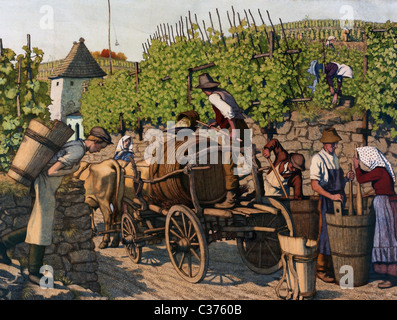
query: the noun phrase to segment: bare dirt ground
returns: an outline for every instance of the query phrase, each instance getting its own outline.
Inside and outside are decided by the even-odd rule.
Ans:
[[[110,299],[119,300],[281,300],[276,296],[275,288],[282,275],[282,269],[270,275],[262,275],[256,274],[246,267],[239,255],[235,241],[223,241],[210,244],[209,249],[209,268],[206,276],[201,283],[192,284],[182,279],[176,272],[169,259],[164,240],[161,244],[143,247],[142,262],[138,265],[131,261],[122,245],[117,248],[97,249],[102,237],[98,236],[94,239],[98,253],[99,273],[99,280],[104,292]],[[325,283],[317,279],[316,286],[317,292],[313,300],[397,300],[397,287],[381,290],[377,286],[381,279],[372,273],[369,282],[363,286],[350,289],[343,289],[338,285]],[[103,230],[102,215],[97,212],[95,218],[98,230]]]

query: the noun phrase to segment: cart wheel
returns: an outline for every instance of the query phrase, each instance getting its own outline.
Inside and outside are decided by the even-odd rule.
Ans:
[[[237,247],[242,260],[247,267],[256,273],[261,274],[270,274],[275,272],[282,267],[281,254],[281,249],[279,244],[278,235],[279,232],[287,231],[292,237],[294,234],[294,229],[291,217],[287,209],[281,203],[273,199],[269,199],[270,204],[279,209],[280,209],[280,213],[276,215],[269,213],[258,214],[254,216],[247,218],[247,226],[255,226],[275,228],[276,232],[254,232],[243,238],[237,238]]]
[[[208,247],[204,233],[200,222],[194,212],[184,205],[174,205],[170,210],[166,217],[165,234],[165,238],[168,254],[173,265],[179,275],[188,282],[197,283],[201,281],[207,273],[208,263]]]
[[[129,257],[134,263],[139,264],[141,260],[142,254],[142,246],[136,243],[135,240],[137,238],[138,228],[136,224],[129,213],[123,213],[121,223],[121,228],[122,242]]]

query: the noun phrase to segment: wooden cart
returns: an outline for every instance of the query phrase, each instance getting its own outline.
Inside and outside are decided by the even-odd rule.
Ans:
[[[278,232],[286,232],[294,236],[294,226],[289,212],[284,204],[275,198],[261,196],[257,175],[258,169],[254,160],[251,173],[257,195],[255,199],[240,201],[239,205],[232,209],[216,209],[212,206],[204,206],[199,203],[196,193],[195,182],[195,172],[209,169],[208,166],[187,165],[182,169],[176,170],[156,179],[142,179],[133,158],[131,164],[134,171],[134,176],[125,176],[134,180],[136,187],[136,195],[132,200],[127,197],[123,198],[129,209],[122,214],[121,223],[121,232],[122,242],[131,260],[135,263],[140,263],[142,256],[142,248],[148,243],[165,240],[169,257],[176,271],[184,280],[194,283],[200,282],[205,276],[207,272],[209,257],[208,244],[217,241],[235,239],[239,253],[245,265],[254,272],[261,274],[270,274],[281,268],[281,251],[278,239]],[[189,177],[191,205],[177,204],[165,209],[144,199],[141,193],[144,184],[151,184],[158,183],[175,175],[183,174]]]

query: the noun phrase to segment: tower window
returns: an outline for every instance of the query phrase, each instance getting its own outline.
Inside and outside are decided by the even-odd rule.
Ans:
[[[74,81],[71,81],[70,84],[72,87],[74,85]]]

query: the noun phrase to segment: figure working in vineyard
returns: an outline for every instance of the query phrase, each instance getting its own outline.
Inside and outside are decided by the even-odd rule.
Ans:
[[[217,119],[208,126],[215,127],[219,126],[220,129],[229,129],[231,140],[235,140],[239,138],[244,142],[244,130],[249,130],[242,111],[232,95],[224,89],[219,88],[220,83],[214,81],[208,73],[206,73],[199,76],[199,84],[196,88],[202,89],[203,92],[207,95],[208,99],[211,104]],[[238,176],[234,174],[234,169],[236,166],[232,158],[232,152],[225,154],[225,158],[229,158],[230,160],[223,164],[224,169],[227,194],[224,202],[214,205],[218,208],[231,208],[235,206],[237,199],[237,193],[239,186]],[[240,135],[238,138],[236,129],[238,129]],[[263,186],[263,177],[259,184]],[[260,174],[259,179],[261,180]]]
[[[336,42],[336,37],[334,36],[329,36],[326,42],[326,44],[327,48],[331,48],[333,52],[335,52],[335,48],[333,44]]]
[[[130,157],[134,158],[133,145],[132,141],[132,137],[128,135],[125,135],[119,140],[114,157],[115,160],[123,160],[128,162],[130,161]]]
[[[366,146],[357,148],[358,158],[354,157],[353,161],[358,183],[364,183],[371,182],[376,194],[373,200],[373,205],[375,212],[376,219],[372,253],[372,259],[374,271],[384,276],[383,281],[378,284],[379,288],[384,289],[397,286],[397,196],[394,190],[395,176],[391,164],[381,152],[375,147]],[[371,170],[366,172],[360,168],[359,163],[360,161]]]
[[[329,87],[332,98],[332,104],[336,104],[338,96],[338,95],[342,95],[341,89],[342,87],[342,82],[344,78],[353,78],[353,73],[352,68],[347,65],[343,64],[339,64],[335,62],[330,62],[326,65],[325,69],[326,75],[326,80]],[[337,80],[337,88],[335,91],[333,84],[333,79],[336,78]]]
[[[275,158],[273,165],[278,174],[287,193],[289,196],[289,187],[293,187],[294,193],[294,199],[303,199],[302,186],[302,173],[305,169],[305,159],[303,155],[298,153],[292,153],[290,154],[285,150],[277,139],[272,139],[269,143],[264,146],[263,153],[264,157],[269,158],[273,150]],[[276,173],[270,168],[264,181],[264,188],[265,196],[283,196],[283,191],[276,176]]]
[[[67,142],[53,157],[35,180],[32,186],[35,195],[34,199],[34,203],[27,227],[16,230],[4,236],[0,240],[0,263],[11,264],[11,261],[7,255],[7,250],[15,246],[20,243],[25,242],[30,244],[29,261],[28,259],[29,280],[36,284],[40,284],[40,270],[43,265],[43,260],[46,246],[51,246],[56,202],[56,192],[60,185],[64,176],[74,173],[79,169],[81,160],[87,152],[94,153],[99,152],[108,145],[112,144],[111,139],[106,130],[100,127],[93,127],[90,133],[86,140],[79,140]]]
[[[320,206],[321,210],[320,221],[320,231],[318,243],[317,276],[322,280],[330,283],[335,281],[335,277],[332,262],[326,219],[326,212],[333,212],[334,208],[333,201],[340,201],[344,205],[346,201],[346,197],[344,192],[346,181],[354,179],[354,171],[349,171],[345,177],[344,173],[339,164],[339,160],[335,153],[339,141],[342,140],[333,127],[324,129],[320,140],[323,144],[321,151],[313,156],[310,168],[310,176],[312,189],[320,195]]]

